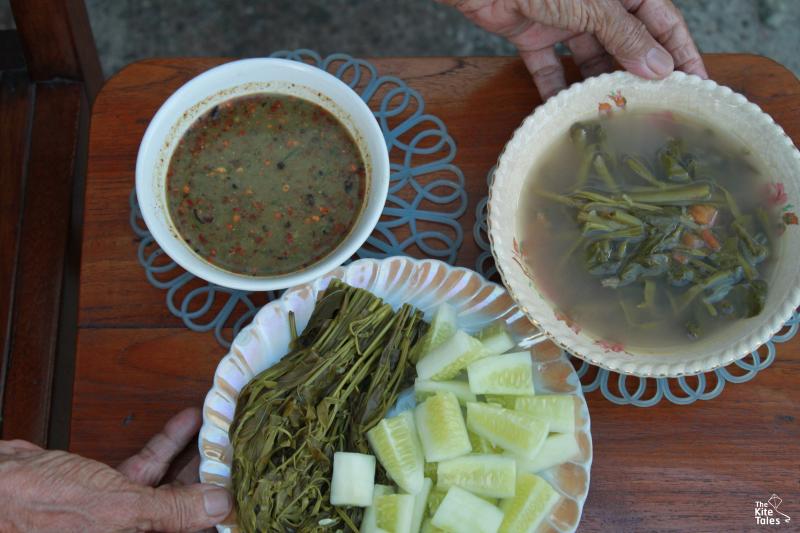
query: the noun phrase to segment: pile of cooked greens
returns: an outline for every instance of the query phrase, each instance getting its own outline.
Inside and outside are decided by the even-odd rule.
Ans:
[[[238,523],[244,532],[298,531],[307,532],[335,529],[357,531],[362,509],[330,506],[329,497],[333,453],[342,450],[369,454],[366,432],[383,418],[396,401],[399,392],[413,382],[414,367],[409,358],[410,349],[427,327],[420,312],[406,304],[397,311],[369,292],[334,280],[317,304],[306,328],[299,337],[294,330],[291,350],[278,363],[257,375],[241,392],[229,434],[234,448],[232,475]]]
[[[758,268],[770,254],[772,234],[768,213],[762,207],[743,213],[731,193],[719,183],[702,154],[690,153],[679,139],[670,138],[651,160],[634,155],[611,152],[601,123],[575,123],[570,130],[570,136],[581,155],[575,188],[564,194],[535,189],[535,194],[567,206],[580,228],[580,238],[572,245],[563,261],[582,250],[585,269],[605,287],[620,292],[620,303],[631,326],[657,328],[663,321],[653,304],[658,290],[666,293],[672,317],[686,316],[685,327],[690,339],[702,336],[702,322],[720,317],[743,318],[759,315],[763,308],[768,286]],[[627,297],[632,292],[621,288],[641,287],[638,300],[633,302]]]

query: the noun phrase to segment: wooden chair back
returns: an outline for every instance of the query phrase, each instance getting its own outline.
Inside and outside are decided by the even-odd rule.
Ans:
[[[79,263],[83,189],[90,104],[104,81],[83,0],[10,0],[17,31],[0,32],[0,415],[0,437],[4,439],[21,438],[43,446],[65,447],[67,440],[77,314],[77,276]]]

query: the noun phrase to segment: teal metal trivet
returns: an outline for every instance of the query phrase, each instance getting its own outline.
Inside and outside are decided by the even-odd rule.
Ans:
[[[762,346],[743,358],[723,368],[710,372],[690,377],[670,378],[642,378],[620,374],[596,367],[572,356],[585,393],[600,390],[604,397],[615,404],[648,407],[655,405],[665,399],[675,404],[686,405],[699,400],[708,400],[717,397],[728,383],[744,383],[755,377],[758,372],[768,367],[774,361],[776,352],[775,344],[786,342],[793,338],[800,328],[800,316],[796,310],[791,319],[787,321],[783,330]],[[482,251],[476,262],[476,270],[489,279],[498,279],[497,272],[488,240],[487,211],[488,197],[483,197],[476,208],[476,221],[473,231],[474,240]],[[494,169],[491,169],[486,179],[490,188]]]
[[[383,217],[366,243],[357,253],[358,257],[383,257],[406,254],[409,249],[416,249],[426,255],[452,264],[463,241],[463,230],[457,219],[466,212],[467,202],[463,172],[452,163],[456,153],[456,146],[445,125],[438,117],[425,113],[425,104],[420,94],[397,77],[379,75],[376,68],[369,62],[343,54],[333,54],[323,59],[313,50],[278,51],[271,56],[309,63],[333,74],[358,91],[362,99],[371,107],[384,135],[390,157],[390,186]],[[154,241],[141,218],[134,191],[130,197],[130,224],[139,240],[138,258],[151,285],[166,291],[166,303],[171,313],[182,320],[186,327],[195,331],[213,331],[220,344],[227,347],[231,341],[222,334],[226,327],[231,327],[233,336],[254,316],[264,300],[268,301],[277,297],[275,293],[256,294],[221,287],[199,280],[169,259]]]

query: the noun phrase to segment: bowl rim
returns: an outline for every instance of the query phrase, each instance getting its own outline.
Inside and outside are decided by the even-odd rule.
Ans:
[[[513,265],[507,265],[496,244],[501,230],[493,215],[498,210],[494,201],[496,183],[495,176],[498,170],[504,167],[503,163],[511,144],[540,117],[552,109],[564,105],[579,92],[600,85],[616,82],[623,86],[624,82],[634,80],[638,83],[657,83],[667,81],[685,84],[702,85],[705,93],[713,91],[735,104],[748,107],[751,114],[768,124],[776,138],[783,138],[785,146],[781,150],[791,150],[796,165],[800,168],[800,151],[778,123],[756,104],[731,89],[712,80],[679,71],[674,72],[662,80],[644,80],[626,71],[616,71],[595,76],[574,84],[535,108],[516,128],[498,156],[497,162],[492,171],[492,180],[487,203],[487,235],[498,272],[509,293],[532,323],[555,344],[572,355],[593,365],[623,375],[656,378],[678,378],[717,370],[743,358],[755,351],[781,330],[786,322],[800,305],[800,283],[796,284],[782,299],[770,320],[753,329],[751,333],[734,344],[689,361],[678,363],[665,363],[633,357],[625,359],[626,369],[619,363],[609,362],[609,350],[599,347],[591,351],[582,351],[572,342],[567,342],[542,324],[541,314],[533,311],[525,304],[518,291],[539,291],[530,288],[516,287],[510,274]],[[554,309],[544,297],[539,296],[547,310]],[[794,272],[795,279],[800,279],[800,264]],[[585,333],[575,333],[576,337],[590,339]],[[723,357],[718,357],[720,352],[726,353]]]
[[[135,178],[135,190],[144,222],[159,247],[169,258],[191,274],[207,282],[230,289],[253,291],[280,290],[310,281],[345,263],[367,240],[377,225],[385,205],[390,183],[390,166],[388,150],[382,130],[371,109],[356,91],[338,78],[321,68],[301,62],[278,58],[250,58],[230,61],[211,68],[193,77],[178,88],[162,103],[150,121],[140,144],[136,159]],[[155,218],[151,211],[166,211],[166,205],[159,205],[152,191],[152,183],[156,174],[153,170],[159,159],[159,155],[169,134],[157,139],[157,127],[166,122],[170,128],[179,122],[184,113],[200,103],[193,98],[187,98],[187,93],[199,85],[210,83],[212,95],[259,80],[241,76],[243,69],[254,72],[270,69],[286,74],[280,80],[286,83],[295,83],[291,72],[298,72],[315,80],[314,84],[296,83],[321,94],[339,106],[340,111],[351,117],[364,117],[364,128],[351,124],[365,141],[358,145],[368,155],[371,165],[370,183],[359,218],[337,247],[320,260],[301,270],[274,276],[250,276],[233,272],[207,262],[195,254],[184,240]],[[346,105],[342,104],[342,98],[332,98],[322,84],[334,86],[346,96]],[[225,75],[235,71],[242,78],[233,84],[225,81]],[[373,203],[381,207],[370,212],[366,207]],[[175,253],[179,250],[191,252],[187,254]],[[171,221],[168,211],[163,215]],[[370,143],[370,138],[380,141]],[[255,94],[261,91],[243,94]]]

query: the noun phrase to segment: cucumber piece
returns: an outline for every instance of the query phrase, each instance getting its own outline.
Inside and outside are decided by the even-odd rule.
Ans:
[[[532,460],[517,459],[517,467],[519,472],[537,473],[562,463],[572,460],[579,456],[581,452],[579,444],[574,433],[551,433],[547,438],[539,452]]]
[[[485,454],[498,454],[502,453],[502,449],[493,445],[487,439],[468,430],[469,438],[472,446],[473,452]]]
[[[501,508],[504,513],[504,517],[499,533],[533,533],[550,513],[558,501],[560,496],[547,481],[533,474],[523,473],[518,476],[516,487],[516,495],[512,498],[505,500],[501,503]]]
[[[447,490],[455,486],[469,491],[478,496],[483,496],[491,498],[508,498],[515,494],[516,463],[513,458],[501,455],[479,454],[473,454],[438,463],[437,484],[437,490]]]
[[[497,533],[503,521],[503,513],[498,507],[487,502],[465,490],[458,487],[451,487],[446,495],[431,521],[433,525],[447,531],[462,533]]]
[[[422,488],[424,463],[421,445],[418,439],[413,415],[411,411],[405,411],[394,417],[383,419],[367,433],[368,441],[377,458],[391,479],[406,492],[410,494],[416,494]]]
[[[426,518],[423,522],[422,527],[420,533],[448,533],[448,532],[433,525],[431,522],[430,518]]]
[[[476,336],[482,343],[489,354],[493,355],[497,355],[505,353],[514,348],[516,345],[508,330],[504,321],[497,321],[480,331]]]
[[[474,394],[492,394],[525,396],[534,394],[533,375],[533,367],[530,352],[516,352],[508,354],[486,357],[470,364],[467,368],[469,387]]]
[[[372,505],[376,463],[374,456],[360,453],[340,452],[335,452],[333,458],[333,468],[331,484],[330,503],[335,506],[348,506],[367,507]]]
[[[428,515],[433,516],[446,495],[446,491],[440,490],[436,487],[430,492],[426,505]]]
[[[486,403],[492,403],[508,409],[515,409],[515,405],[517,396],[500,395],[487,394],[483,396]]]
[[[422,489],[414,497],[414,507],[411,526],[411,533],[419,533],[424,515],[425,515],[427,501],[433,485],[432,479],[426,477],[424,480]]]
[[[427,331],[414,346],[409,355],[411,362],[415,363],[428,355],[432,349],[436,348],[442,344],[455,334],[457,327],[457,317],[455,309],[450,305],[445,303],[439,306],[435,312]]]
[[[469,401],[477,401],[476,395],[471,392],[469,384],[464,381],[453,380],[449,381],[440,381],[424,380],[416,379],[414,386],[415,395],[417,402],[421,402],[430,396],[438,392],[452,392],[458,399],[461,404],[465,404]]]
[[[492,444],[510,452],[525,459],[532,459],[539,451],[549,433],[549,423],[526,413],[507,409],[495,405],[473,402],[469,402],[467,406],[467,427],[473,432],[489,440]]]
[[[360,527],[360,533],[379,533],[379,529],[377,525],[376,514],[376,509],[374,504],[376,497],[394,493],[394,487],[386,485],[375,484],[373,494],[373,504],[368,507],[364,510]]]
[[[530,414],[540,419],[549,421],[550,426],[550,431],[554,432],[565,433],[574,432],[575,428],[575,413],[576,397],[573,395],[540,395],[531,397],[517,398],[513,409]]]
[[[414,496],[409,494],[390,494],[380,496],[375,499],[376,519],[377,527],[385,530],[391,533],[411,533],[411,528],[414,509]]]
[[[416,365],[418,379],[443,381],[451,379],[471,363],[487,355],[481,342],[464,332],[459,330],[449,339],[439,346],[433,349],[422,359]]]
[[[447,492],[437,487],[434,487],[429,494],[427,502],[427,516],[433,516],[446,495]],[[493,505],[497,505],[500,500],[496,498],[492,498],[485,496],[475,495]]]
[[[461,456],[469,453],[472,449],[460,405],[455,395],[450,392],[441,392],[432,396],[416,407],[414,416],[426,462],[437,462]]]

